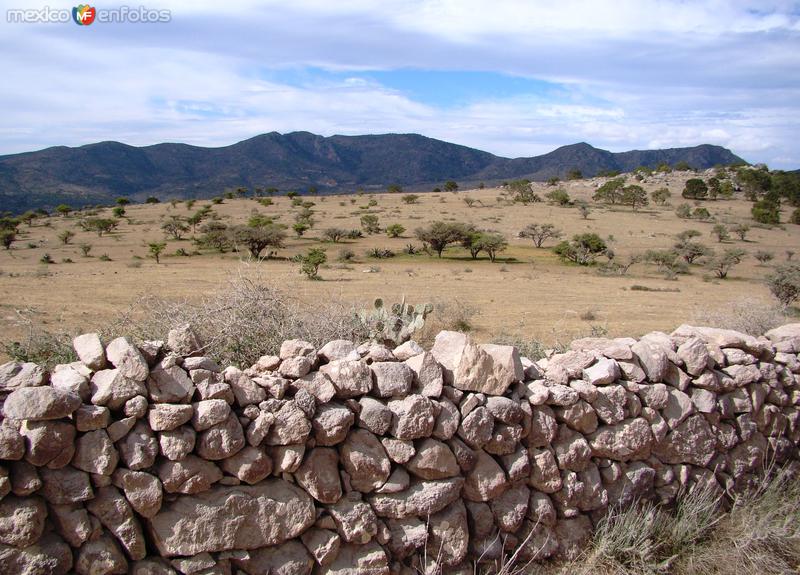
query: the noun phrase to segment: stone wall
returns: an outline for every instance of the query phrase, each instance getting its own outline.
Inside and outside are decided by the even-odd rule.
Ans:
[[[507,549],[520,548],[520,560],[576,555],[610,505],[627,505],[639,497],[669,503],[683,490],[699,485],[730,491],[748,486],[766,462],[796,460],[800,428],[800,323],[755,338],[731,331],[683,326],[670,335],[653,332],[640,339],[585,339],[573,342],[570,351],[533,363],[508,346],[474,345],[465,335],[442,331],[429,353],[411,341],[395,349],[336,340],[318,349],[303,341],[285,341],[278,357],[263,357],[249,369],[222,368],[201,354],[202,345],[188,325],[171,331],[167,341],[135,344],[123,337],[103,345],[96,333],[79,336],[73,343],[81,361],[46,372],[34,364],[0,365],[0,395],[3,401],[0,438],[0,572],[19,574],[245,574],[254,575],[416,573],[422,557],[452,573],[471,573],[474,560],[494,561]]]

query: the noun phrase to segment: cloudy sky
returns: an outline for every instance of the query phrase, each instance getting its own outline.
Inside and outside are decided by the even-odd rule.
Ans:
[[[416,132],[511,157],[541,154],[565,144],[583,141],[614,151],[711,143],[728,147],[751,162],[765,162],[776,168],[800,168],[800,3],[777,0],[556,0],[304,0],[278,1],[141,0],[145,7],[171,10],[169,23],[143,24],[8,23],[7,9],[48,7],[71,10],[73,3],[0,1],[0,62],[4,77],[0,91],[0,154],[113,139],[140,146],[169,140],[207,146],[227,145],[264,132],[305,130],[325,135],[400,132]],[[104,2],[98,9],[118,7]]]

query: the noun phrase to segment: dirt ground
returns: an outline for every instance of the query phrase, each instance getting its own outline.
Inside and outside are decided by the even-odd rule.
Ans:
[[[653,330],[669,330],[696,317],[699,309],[723,309],[732,302],[775,303],[763,281],[772,266],[761,266],[751,255],[758,249],[775,253],[773,264],[785,261],[787,249],[800,252],[800,226],[788,224],[770,229],[753,226],[744,242],[733,236],[721,245],[710,233],[714,223],[678,219],[674,211],[689,173],[674,173],[661,180],[644,182],[647,192],[666,185],[672,191],[671,206],[643,208],[636,212],[627,207],[596,205],[590,197],[603,178],[562,183],[572,198],[589,200],[591,214],[584,220],[575,207],[558,207],[544,202],[525,206],[497,200],[502,190],[490,189],[421,194],[417,204],[404,204],[401,194],[351,195],[306,198],[314,202],[315,226],[301,238],[291,236],[276,260],[252,261],[243,254],[204,252],[190,257],[174,256],[176,250],[196,251],[189,232],[183,240],[167,240],[160,228],[163,220],[172,215],[189,216],[208,201],[198,201],[190,211],[184,203],[129,206],[116,232],[100,237],[77,227],[79,216],[54,216],[20,228],[22,233],[10,251],[0,250],[0,342],[8,343],[24,335],[26,321],[33,320],[48,329],[75,333],[102,327],[144,293],[170,298],[198,299],[215,291],[242,269],[256,273],[304,300],[317,301],[334,298],[366,307],[378,296],[390,301],[465,303],[480,312],[472,321],[476,338],[486,340],[503,333],[553,343],[601,329],[612,335],[635,336]],[[550,239],[541,250],[516,235],[528,223],[552,223],[568,237],[580,232],[596,232],[607,241],[619,258],[648,249],[671,247],[676,234],[691,227],[703,233],[699,239],[711,248],[741,247],[751,254],[722,281],[699,265],[676,280],[667,280],[653,265],[637,264],[624,277],[601,277],[596,269],[562,264],[550,249],[556,243]],[[480,228],[500,231],[508,238],[510,246],[493,264],[482,254],[476,262],[461,248],[449,248],[442,259],[427,254],[407,255],[402,252],[408,243],[421,247],[412,230],[435,220],[471,222]],[[250,199],[228,199],[212,208],[228,223],[245,223],[253,210],[292,226],[296,209],[284,195],[267,208]],[[357,229],[364,212],[378,215],[381,227],[400,222],[407,230],[401,238],[388,238],[385,232],[335,244],[318,240],[325,227]],[[329,262],[321,270],[322,281],[308,281],[288,258],[313,246],[326,248]],[[701,202],[720,223],[751,222],[749,201],[739,199]],[[148,242],[168,241],[160,265],[148,256]],[[371,247],[389,248],[398,254],[395,258],[376,260],[364,254]],[[340,250],[346,248],[355,251],[356,261],[345,264],[336,261]],[[68,228],[77,234],[67,246],[62,244],[57,235]],[[81,256],[80,243],[92,244],[90,257]],[[542,196],[553,188],[537,183],[537,192]],[[56,264],[39,263],[46,252]],[[630,290],[635,285],[663,291]],[[478,200],[469,208],[463,198]],[[111,218],[110,208],[99,215]]]

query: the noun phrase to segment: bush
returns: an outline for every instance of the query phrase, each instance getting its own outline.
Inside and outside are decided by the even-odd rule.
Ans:
[[[651,193],[651,198],[656,205],[662,206],[666,204],[671,197],[671,193],[667,187],[663,187],[656,190]]]
[[[767,264],[770,260],[771,262],[774,258],[774,254],[771,252],[763,250],[758,250],[753,254],[755,259],[763,265]]]
[[[392,250],[381,248],[376,247],[367,251],[366,254],[369,257],[380,259],[387,259],[395,256],[395,254]]]
[[[537,248],[541,248],[544,242],[548,239],[558,239],[562,236],[562,232],[552,224],[529,224],[519,233],[519,237],[532,239]]]
[[[402,201],[407,204],[416,204],[419,198],[419,195],[415,194],[407,194],[403,196],[402,197]]]
[[[401,236],[406,230],[406,228],[400,224],[392,224],[387,226],[386,230],[387,234],[390,238],[397,238]]]
[[[362,216],[360,220],[361,226],[364,231],[369,234],[374,234],[380,232],[380,228],[378,216],[371,214],[367,214]]]
[[[746,254],[744,250],[734,248],[730,248],[725,250],[722,254],[715,254],[710,256],[706,262],[706,266],[720,279],[725,279],[732,268],[740,263]]]
[[[722,242],[729,239],[730,235],[728,229],[725,225],[721,224],[715,224],[711,231],[711,235],[717,237],[718,242]]]
[[[545,197],[551,202],[555,204],[561,206],[565,206],[569,204],[571,200],[569,195],[563,188],[559,188],[546,194]]]
[[[682,197],[689,199],[701,200],[706,198],[708,194],[708,188],[705,182],[699,178],[692,178],[687,180],[684,189],[682,193]]]
[[[780,223],[780,208],[778,203],[765,199],[755,203],[751,209],[751,214],[754,220],[759,223],[773,225]]]
[[[688,203],[683,203],[678,205],[675,211],[677,217],[681,219],[691,219],[691,207]]]
[[[792,213],[790,217],[789,222],[793,224],[800,225],[800,208],[796,208]]]
[[[339,228],[326,228],[322,233],[322,239],[325,241],[329,241],[335,243],[337,243],[347,236],[348,232],[346,230]]]
[[[310,248],[306,254],[300,257],[301,269],[301,273],[305,274],[310,279],[314,280],[319,279],[318,271],[319,267],[327,261],[327,257],[325,251],[319,248]]]
[[[338,260],[343,262],[347,262],[351,261],[355,259],[355,252],[348,248],[344,248],[339,251]]]
[[[311,342],[318,347],[334,339],[345,339],[359,342],[368,339],[369,330],[358,318],[357,309],[348,304],[327,298],[324,304],[311,304],[294,298],[257,275],[246,276],[240,274],[229,279],[215,292],[199,301],[169,300],[150,295],[138,299],[103,335],[105,339],[127,334],[139,341],[165,339],[169,330],[182,323],[190,323],[205,343],[204,354],[210,356],[221,365],[235,365],[246,369],[264,355],[277,355],[284,340],[299,339]]]
[[[575,235],[571,241],[563,241],[554,248],[554,252],[564,260],[576,263],[580,265],[591,265],[598,257],[606,252],[608,248],[604,240],[594,233],[585,233],[583,234]]]
[[[778,266],[773,274],[767,277],[767,284],[772,294],[785,306],[790,305],[800,297],[800,264],[790,263]]]
[[[436,221],[424,228],[419,228],[414,232],[417,238],[436,252],[440,258],[444,249],[450,244],[462,242],[467,235],[471,227],[465,224],[459,223],[448,223],[440,221]]]

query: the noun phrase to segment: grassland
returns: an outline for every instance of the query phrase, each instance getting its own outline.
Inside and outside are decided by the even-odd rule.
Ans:
[[[671,205],[639,208],[593,204],[591,197],[602,178],[562,183],[573,200],[588,200],[592,212],[584,219],[575,207],[560,207],[544,202],[524,205],[503,200],[501,188],[420,194],[417,203],[405,204],[401,194],[351,195],[302,198],[313,202],[315,226],[298,239],[290,230],[297,210],[286,196],[275,196],[271,206],[263,206],[251,198],[227,199],[212,208],[225,223],[245,223],[254,211],[289,225],[290,238],[274,259],[254,261],[243,253],[197,251],[190,232],[181,240],[166,239],[160,225],[172,215],[187,217],[207,202],[199,200],[190,210],[185,203],[129,205],[116,231],[99,237],[76,226],[82,215],[52,216],[23,226],[11,250],[0,250],[0,341],[7,343],[23,337],[30,321],[53,331],[76,332],[103,327],[144,294],[195,301],[219,289],[233,273],[255,273],[303,301],[318,302],[333,299],[367,307],[373,299],[444,302],[452,306],[469,305],[479,313],[469,321],[477,339],[488,340],[502,334],[554,343],[595,331],[634,336],[653,330],[669,330],[711,309],[719,311],[745,301],[745,307],[771,306],[775,303],[763,281],[771,269],[751,257],[757,249],[774,253],[773,264],[785,261],[787,250],[800,250],[800,225],[756,227],[750,217],[751,203],[737,195],[733,200],[703,201],[715,221],[680,220],[674,212],[686,179],[695,174],[677,172],[642,185],[649,192],[666,185],[672,193]],[[750,254],[722,281],[701,266],[693,265],[689,274],[670,281],[654,265],[635,264],[625,276],[602,276],[595,267],[567,266],[552,253],[552,239],[540,249],[517,235],[529,223],[552,223],[568,236],[593,231],[606,240],[619,259],[650,249],[670,248],[679,232],[692,228],[701,232],[700,241],[717,250],[736,246]],[[500,231],[510,243],[494,264],[483,253],[476,261],[461,247],[448,248],[441,259],[425,253],[403,254],[407,243],[421,247],[413,231],[435,220],[471,222],[478,228]],[[319,240],[324,228],[358,229],[363,214],[377,214],[382,228],[398,222],[407,229],[398,239],[380,233],[334,244]],[[322,282],[306,280],[291,257],[312,247],[326,248],[329,262],[321,269]],[[710,234],[715,222],[730,225],[741,222],[753,225],[744,242],[734,235],[723,244]],[[148,242],[167,241],[160,264],[148,256]],[[365,255],[373,247],[387,248],[398,254],[393,258],[376,260]],[[353,250],[357,258],[347,263],[336,261],[341,249]],[[62,243],[58,235],[67,229],[76,233],[68,245]],[[534,190],[542,197],[553,188],[537,183]],[[78,245],[88,243],[93,247],[86,258]],[[40,263],[46,253],[55,263]],[[110,207],[98,215],[111,218]],[[193,256],[174,255],[180,248]],[[476,200],[470,208],[464,198]]]

